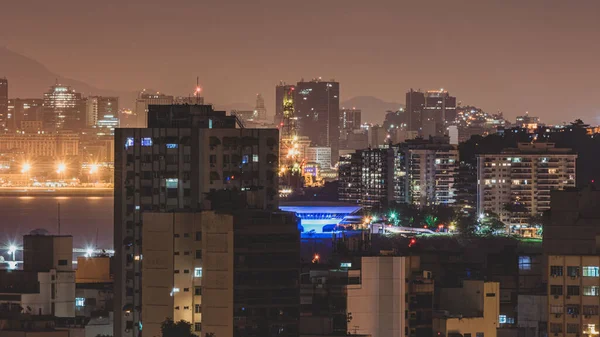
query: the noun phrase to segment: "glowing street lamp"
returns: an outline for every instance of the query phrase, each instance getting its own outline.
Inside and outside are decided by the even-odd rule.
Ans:
[[[98,165],[96,164],[91,164],[90,167],[89,172],[90,174],[94,174],[98,172]]]
[[[21,173],[28,173],[31,169],[31,164],[27,162],[26,162],[22,164]]]
[[[66,167],[65,163],[61,162],[57,164],[57,170],[56,172],[60,174],[65,172],[66,171]]]
[[[11,244],[8,249],[8,252],[11,256],[12,254],[12,260],[14,261],[16,260],[15,255],[16,255],[17,247],[13,244]]]

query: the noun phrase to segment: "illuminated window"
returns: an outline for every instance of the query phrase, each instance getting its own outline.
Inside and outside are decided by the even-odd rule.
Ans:
[[[352,267],[352,263],[347,262],[343,262],[341,263],[340,264],[340,268],[350,268]]]
[[[253,158],[252,161],[254,162],[258,162],[259,160],[259,158],[258,154],[253,154]]]
[[[506,323],[507,319],[506,315],[499,315],[499,323],[503,324]]]
[[[522,270],[531,270],[531,257],[529,256],[519,256],[519,269]]]
[[[209,124],[208,128],[211,129],[213,128],[213,120],[211,119],[209,119]]]
[[[170,143],[168,144],[166,144],[166,148],[169,149],[174,149],[178,148],[178,144]]]
[[[599,277],[599,267],[597,266],[584,266],[583,269],[583,276],[586,277]]]
[[[132,137],[127,137],[125,144],[125,149],[129,149],[128,148],[133,146],[134,144],[134,138]]]
[[[152,146],[152,138],[146,137],[144,138],[142,138],[141,142],[141,146],[146,147]]]
[[[583,295],[586,296],[599,296],[600,294],[600,287],[596,286],[583,286]]]
[[[247,155],[243,155],[242,158],[242,164],[247,164],[249,160],[249,156]]]
[[[169,188],[177,188],[178,186],[178,179],[176,178],[168,178],[170,179],[166,179],[166,187]]]
[[[194,271],[194,277],[198,277],[198,278],[202,277],[202,271],[203,273],[202,267],[198,267],[200,268],[195,268]]]
[[[75,300],[75,305],[80,308],[85,306],[85,298],[77,297]]]

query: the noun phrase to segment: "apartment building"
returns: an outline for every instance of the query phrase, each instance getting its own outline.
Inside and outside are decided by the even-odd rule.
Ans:
[[[600,299],[600,255],[549,255],[547,271],[548,279],[548,336],[574,337],[579,336],[591,337],[600,334],[600,319],[599,315]]]
[[[478,178],[477,207],[478,213],[492,212],[498,214],[503,222],[514,225],[526,224],[529,217],[540,214],[550,208],[550,197],[551,191],[574,187],[576,183],[576,163],[577,155],[570,149],[558,148],[552,143],[519,143],[518,148],[506,149],[498,154],[484,154],[478,155],[477,180]]]

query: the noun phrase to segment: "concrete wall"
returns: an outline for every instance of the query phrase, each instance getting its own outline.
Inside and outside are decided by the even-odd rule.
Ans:
[[[407,286],[406,280],[407,276],[407,257],[363,257],[360,275],[361,285],[348,285],[347,311],[353,318],[348,324],[348,329],[354,333],[361,334],[367,334],[379,337],[400,337],[405,336],[406,319],[405,318]]]
[[[77,258],[76,283],[103,283],[112,282],[112,279],[110,277],[110,257],[83,257],[81,256]]]

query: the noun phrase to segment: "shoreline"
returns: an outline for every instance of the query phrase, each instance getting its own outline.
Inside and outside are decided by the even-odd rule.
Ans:
[[[79,196],[84,197],[114,197],[114,188],[58,188],[54,189],[50,188],[0,188],[0,197],[71,197],[71,196],[75,197]]]

